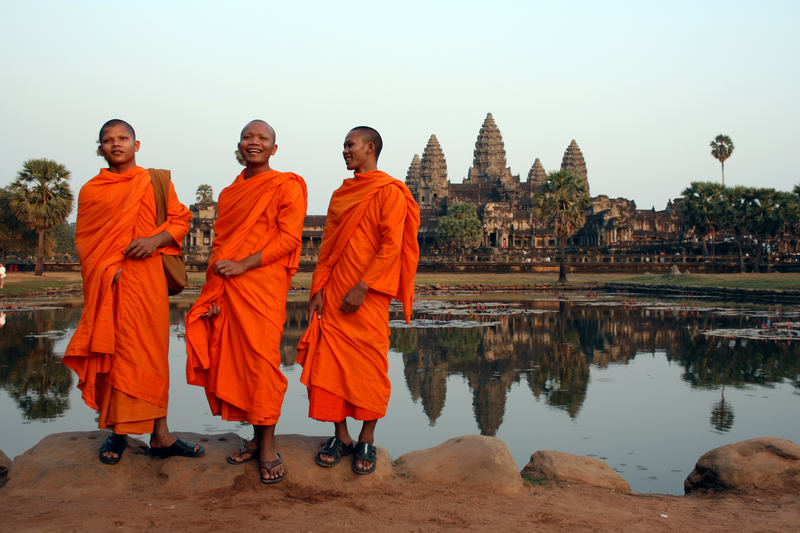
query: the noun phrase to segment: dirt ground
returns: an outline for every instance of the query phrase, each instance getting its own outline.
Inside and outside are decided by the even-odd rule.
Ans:
[[[796,494],[719,494],[703,496],[626,495],[598,488],[562,483],[528,486],[519,494],[514,496],[470,492],[454,488],[421,487],[401,480],[392,487],[359,492],[321,491],[301,487],[288,480],[276,486],[263,486],[258,480],[239,476],[234,488],[190,493],[175,493],[162,489],[98,498],[78,498],[66,491],[58,497],[51,494],[33,498],[4,493],[0,502],[0,531],[76,531],[80,532],[121,531],[233,531],[264,530],[311,532],[394,531],[565,531],[630,532],[643,531],[776,532],[797,531],[800,514],[800,500]]]

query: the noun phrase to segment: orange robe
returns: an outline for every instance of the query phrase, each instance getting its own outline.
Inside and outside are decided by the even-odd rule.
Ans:
[[[155,200],[150,176],[145,168],[136,167],[117,175],[104,169],[80,190],[75,240],[82,267],[84,305],[80,321],[64,355],[63,363],[77,373],[84,402],[100,412],[99,428],[110,428],[117,434],[142,434],[152,432],[154,419],[166,416],[169,384],[168,348],[169,318],[167,286],[160,253],[179,255],[181,242],[188,231],[192,213],[179,201],[170,182],[166,222],[157,227]],[[174,243],[143,259],[126,259],[122,252],[134,239],[156,235],[165,230],[173,236]],[[121,273],[116,285],[112,280],[119,269]]]
[[[420,221],[419,208],[405,185],[387,174],[376,170],[347,179],[331,198],[317,266],[313,275],[311,296],[323,289],[322,319],[313,317],[298,346],[298,362],[304,366],[301,380],[309,389],[311,418],[337,422],[343,420],[331,414],[330,399],[337,397],[343,400],[346,408],[339,413],[365,420],[384,417],[392,388],[388,378],[389,318],[388,308],[392,297],[403,303],[405,320],[409,322],[413,301],[414,278],[419,257],[417,234]],[[355,313],[345,313],[339,309],[346,295],[361,280],[369,286],[365,301]]]
[[[187,378],[190,384],[204,386],[212,413],[227,420],[244,421],[257,425],[274,425],[279,418],[287,381],[281,371],[280,342],[285,321],[286,300],[292,277],[298,267],[303,226],[307,203],[306,185],[302,178],[294,174],[271,170],[244,180],[244,172],[220,194],[212,253],[202,293],[186,317]],[[261,251],[261,267],[227,279],[214,273],[213,266],[219,260],[241,260]],[[215,301],[221,308],[220,314],[210,319],[201,317]]]

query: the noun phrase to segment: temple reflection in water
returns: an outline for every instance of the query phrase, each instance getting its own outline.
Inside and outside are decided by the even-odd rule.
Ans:
[[[585,400],[590,377],[590,366],[605,367],[612,364],[625,364],[638,354],[661,352],[683,368],[682,379],[693,387],[704,388],[738,387],[748,384],[768,385],[789,378],[800,393],[800,360],[796,344],[778,341],[759,341],[706,337],[701,331],[723,327],[752,327],[763,319],[756,313],[719,313],[678,304],[671,306],[638,305],[607,301],[574,301],[553,299],[505,304],[488,313],[486,303],[445,303],[434,310],[415,310],[415,318],[433,318],[446,325],[454,316],[451,309],[467,314],[471,320],[488,324],[474,327],[405,327],[392,329],[391,348],[403,356],[406,385],[414,401],[419,401],[430,423],[435,424],[447,401],[447,377],[453,374],[463,376],[471,389],[474,415],[482,435],[495,435],[503,420],[508,390],[524,379],[533,395],[574,418],[578,415]],[[290,301],[282,350],[284,365],[294,364],[294,347],[306,325],[306,303]],[[729,430],[733,423],[732,406],[725,403],[723,389],[721,402],[713,406],[711,425],[719,431]]]
[[[576,419],[586,399],[592,365],[599,368],[626,363],[640,353],[660,353],[683,369],[681,378],[693,388],[720,389],[720,399],[709,408],[709,426],[717,432],[729,431],[735,422],[734,407],[725,397],[725,387],[741,387],[749,384],[768,385],[788,379],[800,394],[800,361],[797,345],[784,341],[759,341],[705,336],[702,331],[711,329],[756,327],[770,319],[770,312],[699,309],[684,304],[662,305],[613,301],[597,298],[582,300],[555,298],[508,303],[420,301],[414,313],[418,327],[393,327],[391,349],[403,355],[405,384],[414,402],[419,402],[431,425],[435,425],[447,401],[448,376],[461,376],[471,390],[473,414],[482,435],[495,435],[503,422],[509,392],[513,385],[526,383],[534,397]],[[25,419],[47,419],[60,416],[69,406],[68,397],[75,378],[54,353],[54,343],[73,330],[80,316],[80,307],[59,307],[9,313],[10,318],[0,333],[0,385],[13,398]],[[283,365],[295,364],[295,347],[307,323],[306,302],[288,302],[285,333],[281,346]],[[180,334],[188,304],[175,302],[171,307],[172,332]],[[392,386],[397,389],[404,385],[396,382]]]

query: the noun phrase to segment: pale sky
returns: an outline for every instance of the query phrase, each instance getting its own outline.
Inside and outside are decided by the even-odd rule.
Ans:
[[[570,139],[576,139],[587,161],[591,194],[634,199],[639,209],[662,208],[694,180],[720,180],[720,165],[710,154],[709,142],[720,132],[732,136],[736,149],[726,164],[726,184],[772,187],[787,191],[800,182],[800,152],[794,145],[800,119],[799,1],[549,1],[257,2],[157,1],[117,2],[0,0],[0,139],[0,187],[12,182],[25,159],[45,157],[60,161],[71,171],[74,193],[104,165],[94,153],[99,126],[112,117],[130,121],[142,145],[136,161],[143,167],[171,168],[181,202],[192,204],[198,184],[211,184],[216,196],[241,170],[233,155],[241,128],[251,119],[264,118],[276,129],[279,148],[271,163],[274,169],[298,172],[309,184],[309,214],[324,214],[331,193],[348,174],[340,154],[346,132],[355,125],[375,126],[385,139],[379,167],[402,180],[415,153],[421,154],[431,133],[437,135],[446,157],[450,182],[460,183],[472,164],[475,141],[487,112],[492,113],[504,139],[509,168],[524,181],[536,156],[548,171],[557,169]]]

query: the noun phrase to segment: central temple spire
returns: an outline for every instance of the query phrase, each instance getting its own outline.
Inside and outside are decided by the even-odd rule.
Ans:
[[[488,113],[480,130],[475,145],[473,165],[469,170],[464,183],[479,183],[495,185],[499,183],[506,185],[510,184],[513,180],[510,169],[507,168],[506,155],[501,133],[497,126],[491,113]]]

